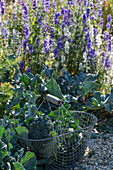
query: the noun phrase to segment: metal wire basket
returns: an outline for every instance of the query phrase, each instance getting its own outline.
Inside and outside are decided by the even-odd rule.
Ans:
[[[67,124],[65,128],[61,126],[60,125],[60,120],[57,131],[58,129],[58,134],[57,136],[45,139],[40,139],[40,140],[19,138],[21,144],[27,145],[30,151],[34,151],[38,158],[39,154],[41,157],[46,159],[49,160],[49,164],[47,165],[49,170],[51,169],[55,170],[69,169],[75,167],[80,160],[81,162],[81,160],[84,155],[85,150],[87,146],[91,136],[92,130],[94,126],[97,121],[97,119],[94,115],[87,113],[79,111],[71,111],[72,114],[73,112],[73,119],[70,114],[70,119],[69,117],[68,121],[78,120],[75,122],[74,122],[76,125],[76,130],[74,130]],[[79,120],[79,124],[78,126],[78,122]]]

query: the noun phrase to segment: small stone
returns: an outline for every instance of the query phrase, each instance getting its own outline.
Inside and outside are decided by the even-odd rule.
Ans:
[[[110,166],[113,166],[113,161],[111,161],[110,164]]]

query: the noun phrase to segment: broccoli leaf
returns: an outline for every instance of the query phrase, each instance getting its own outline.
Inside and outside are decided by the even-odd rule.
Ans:
[[[17,132],[19,135],[20,136],[26,138],[28,138],[28,129],[25,127],[23,127],[19,125],[19,126],[15,128]]]
[[[50,94],[55,96],[61,99],[63,98],[63,96],[61,90],[59,86],[54,78],[49,79],[51,80],[46,84],[46,86]]]
[[[25,170],[22,164],[18,162],[15,162],[14,165],[15,170]]]
[[[2,135],[5,129],[3,128],[5,127],[0,126],[0,141],[2,137]]]
[[[29,151],[27,153],[26,151],[25,157],[24,155],[23,160],[22,158],[20,162],[23,164],[23,165],[26,170],[30,170],[28,169],[32,170],[36,169],[36,157],[34,153]]]

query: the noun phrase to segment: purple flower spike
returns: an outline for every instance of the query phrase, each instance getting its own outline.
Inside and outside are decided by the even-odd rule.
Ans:
[[[84,0],[84,6],[87,6],[87,0]]]
[[[7,29],[3,27],[2,29],[3,37],[1,38],[5,38],[3,39],[7,38],[8,33],[7,35]]]
[[[90,13],[90,9],[88,7],[87,12],[87,18],[88,18]]]
[[[103,18],[100,18],[100,20],[99,25],[103,26]]]
[[[49,45],[52,46],[53,44],[53,40],[51,39],[49,39]]]
[[[62,28],[63,30],[65,26],[65,22],[63,22],[61,26]]]
[[[93,5],[92,1],[90,4],[90,7],[94,6]]]
[[[93,21],[95,19],[95,15],[91,15],[90,19],[91,18]]]
[[[101,63],[104,63],[105,59],[105,52],[102,52],[102,56]]]
[[[22,1],[23,10],[23,14],[24,22],[27,22],[28,16],[28,8],[24,1]]]
[[[56,49],[54,49],[54,58],[57,58],[58,54],[58,50]]]
[[[25,68],[25,65],[23,60],[21,60],[19,66],[20,70]]]
[[[24,28],[24,34],[27,40],[30,36],[29,27],[29,26],[26,24]]]
[[[33,52],[33,45],[31,43],[29,46],[29,54],[32,54]]]
[[[108,58],[107,60],[106,58],[105,65],[107,69],[108,70],[111,66],[111,62]]]
[[[14,21],[16,21],[16,13],[14,11],[13,16]]]
[[[62,6],[61,10],[61,14],[64,15],[65,14],[65,10]]]
[[[105,52],[102,52],[102,56],[105,57]]]
[[[108,51],[111,52],[111,40],[109,38],[108,43]]]
[[[95,27],[94,29],[94,35],[98,34],[97,33],[97,29]]]
[[[99,13],[98,17],[101,17],[102,15],[102,9],[99,9]]]
[[[111,14],[110,14],[108,15],[107,16],[107,22],[111,22],[112,18],[111,20]]]
[[[33,3],[33,9],[36,10],[37,8],[36,4],[36,0],[34,0]]]
[[[87,18],[86,14],[83,14],[83,23],[86,23],[87,19]]]
[[[27,40],[23,40],[23,48],[26,49],[27,44]]]
[[[111,28],[109,21],[106,25],[107,30],[110,30],[110,26]]]
[[[4,15],[4,8],[5,10],[4,5],[4,0],[1,0],[1,15]]]
[[[68,0],[68,5],[74,5],[74,1],[72,0]]]

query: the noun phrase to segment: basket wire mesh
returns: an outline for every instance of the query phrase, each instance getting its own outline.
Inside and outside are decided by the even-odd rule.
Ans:
[[[31,151],[35,152],[36,156],[42,158],[40,159],[45,159],[49,160],[49,164],[47,165],[48,169],[53,170],[51,169],[55,170],[59,169],[60,170],[65,169],[69,169],[75,167],[80,160],[81,162],[82,157],[83,157],[87,146],[91,136],[92,131],[94,126],[97,121],[97,119],[94,115],[80,111],[73,111],[69,112],[68,109],[67,111],[62,103],[60,108],[59,106],[58,125],[56,130],[57,132],[57,136],[49,138],[43,139],[38,139],[40,140],[34,139],[28,139],[19,137],[19,140],[22,145],[26,145],[29,149]],[[61,111],[60,110],[61,106],[64,109],[69,116],[68,119],[68,121],[73,121],[76,127],[77,127],[76,130],[73,130],[73,128],[70,128],[68,122],[65,128],[59,123],[62,123],[60,119],[61,115],[60,114]],[[79,126],[78,124],[75,120],[79,120]],[[73,116],[70,115],[73,114]]]

